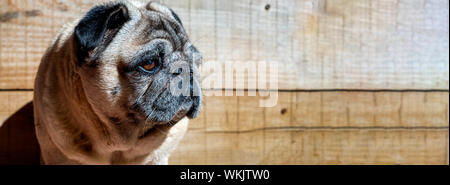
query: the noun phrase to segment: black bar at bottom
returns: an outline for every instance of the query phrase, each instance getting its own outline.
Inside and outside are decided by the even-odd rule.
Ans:
[[[69,182],[76,181],[83,179],[94,179],[102,181],[125,181],[127,185],[133,183],[146,184],[257,184],[296,184],[300,185],[305,184],[322,184],[326,182],[340,182],[355,181],[361,184],[374,183],[391,183],[397,181],[402,184],[406,181],[416,181],[420,179],[425,179],[428,185],[433,180],[447,177],[449,166],[263,166],[212,166],[204,165],[202,166],[0,166],[2,181],[6,182],[5,180],[9,177],[8,173],[13,174],[18,174],[23,177],[15,180],[23,180],[32,178],[29,174],[39,177],[39,179],[50,179],[61,178],[65,179]]]

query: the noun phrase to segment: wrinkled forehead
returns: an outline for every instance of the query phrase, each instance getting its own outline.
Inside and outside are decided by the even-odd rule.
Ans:
[[[179,19],[173,12],[170,8],[159,3],[146,0],[131,0],[127,1],[125,0],[124,3],[130,6],[133,6],[133,8],[142,9],[146,9],[146,10],[158,12],[163,14],[175,20]]]
[[[181,21],[179,17],[169,8],[165,6],[155,2],[149,2],[146,7],[146,9],[152,11],[159,12],[169,17],[170,17],[171,20],[175,20],[181,24]]]
[[[119,2],[123,2],[128,8],[130,12],[131,17],[134,18],[138,18],[136,19],[143,18],[151,19],[154,21],[158,21],[155,19],[159,19],[162,18],[167,20],[172,23],[175,22],[181,26],[182,28],[182,24],[180,19],[173,10],[166,6],[162,4],[155,2],[149,1],[135,0],[125,1],[127,0],[123,1],[119,1]],[[143,15],[148,15],[150,14],[154,16],[149,17],[140,17]]]
[[[189,59],[199,65],[201,62],[201,53],[192,45],[184,28],[178,17],[170,8],[158,3],[153,2],[135,1],[129,1],[123,0],[118,2],[126,5],[130,19],[122,28],[109,46],[110,49],[107,50],[102,54],[103,60],[114,61],[130,61],[139,54],[155,48],[154,47],[163,43],[164,51],[168,51],[167,55],[172,52],[172,56],[181,59]]]
[[[168,7],[156,2],[129,1],[127,5],[130,12],[130,16],[134,23],[132,23],[133,34],[137,44],[141,45],[149,42],[154,39],[165,39],[170,41],[173,45],[173,47],[183,49],[187,43],[189,46],[189,40],[181,21],[179,17]]]

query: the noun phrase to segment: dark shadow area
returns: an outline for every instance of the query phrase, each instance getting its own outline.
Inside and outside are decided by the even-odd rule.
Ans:
[[[40,165],[40,152],[39,145],[35,133],[33,113],[33,106],[32,101],[24,106],[19,110],[8,118],[3,124],[0,129],[0,165]]]

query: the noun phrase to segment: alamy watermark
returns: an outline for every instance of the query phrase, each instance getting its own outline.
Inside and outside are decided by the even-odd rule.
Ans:
[[[227,61],[223,62],[215,61],[207,61],[202,63],[202,64],[199,70],[196,66],[185,62],[179,62],[171,66],[171,72],[181,74],[170,81],[170,90],[173,95],[180,96],[180,95],[187,96],[201,96],[200,88],[204,89],[203,96],[245,96],[245,92],[249,96],[256,96],[261,97],[259,104],[260,107],[273,107],[277,105],[278,99],[278,62],[258,61]],[[199,76],[195,75],[194,70],[203,75],[201,81]],[[201,84],[195,84],[195,82],[201,82]]]

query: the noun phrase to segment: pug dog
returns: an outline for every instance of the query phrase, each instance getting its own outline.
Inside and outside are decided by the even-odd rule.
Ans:
[[[40,146],[42,163],[47,164],[168,164],[168,158],[183,137],[187,130],[188,120],[197,117],[201,103],[200,77],[198,68],[201,62],[201,55],[189,40],[188,36],[179,17],[170,8],[155,2],[129,1],[122,0],[97,5],[81,18],[67,25],[61,30],[48,49],[41,62],[35,81],[34,104],[35,127],[38,141]]]

